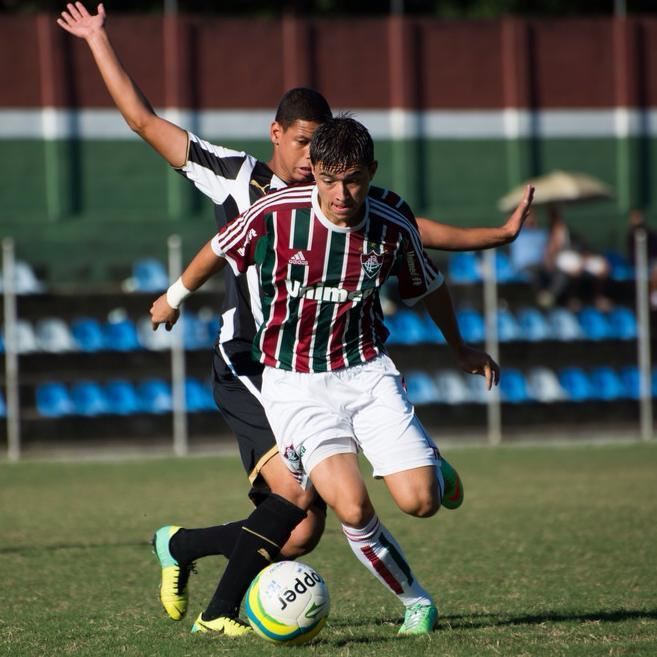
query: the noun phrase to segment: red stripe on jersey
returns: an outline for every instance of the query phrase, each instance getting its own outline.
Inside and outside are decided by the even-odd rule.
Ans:
[[[320,304],[315,300],[303,298],[300,305],[300,318],[297,328],[297,336],[299,343],[296,359],[296,370],[302,372],[310,372],[315,334],[315,326]],[[313,223],[313,234],[311,246],[313,256],[308,263],[305,281],[322,280],[325,265],[326,253],[330,239],[328,229],[313,217],[310,218]]]
[[[278,365],[274,355],[278,353],[278,345],[280,341],[282,330],[288,311],[288,295],[283,281],[283,286],[276,284],[274,300],[272,301],[269,319],[265,323],[265,329],[262,334],[261,349],[266,356],[265,364],[273,366]],[[271,217],[274,224],[274,243],[273,247],[275,252],[274,277],[275,281],[284,280],[287,273],[287,263],[281,263],[279,249],[281,242],[281,231],[289,231],[289,216],[287,212],[276,213]],[[284,273],[280,272],[285,269]]]

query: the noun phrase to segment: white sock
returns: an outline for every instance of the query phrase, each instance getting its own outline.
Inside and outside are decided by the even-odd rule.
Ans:
[[[400,547],[388,530],[383,526],[375,515],[365,527],[357,529],[342,524],[343,531],[352,550],[358,559],[383,585],[394,593],[406,608],[419,603],[425,605],[433,604],[432,598],[427,591],[423,589],[411,571],[410,566],[406,560]]]

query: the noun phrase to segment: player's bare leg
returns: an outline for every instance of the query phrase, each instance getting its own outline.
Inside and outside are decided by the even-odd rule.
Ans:
[[[342,523],[343,531],[353,552],[358,559],[382,584],[396,595],[405,608],[405,618],[399,634],[426,634],[434,629],[437,619],[437,609],[430,595],[421,586],[413,574],[400,546],[391,534],[379,520],[374,510],[360,472],[356,454],[337,454],[322,461],[313,468],[310,476],[320,495],[335,512]],[[436,502],[432,499],[424,500],[420,511],[428,512]],[[407,486],[406,494],[410,498],[411,492]],[[340,482],[340,486],[335,486],[336,481]]]
[[[301,487],[283,461],[277,455],[268,460],[260,470],[260,474],[273,492],[279,495],[307,512],[306,518],[295,528],[290,538],[281,550],[280,558],[294,559],[310,552],[316,547],[324,531],[326,516],[325,509],[312,503],[316,500],[316,491],[312,486],[305,490]]]

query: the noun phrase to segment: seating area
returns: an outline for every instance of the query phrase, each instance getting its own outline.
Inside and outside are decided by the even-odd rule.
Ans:
[[[499,342],[536,342],[552,340],[565,342],[569,341],[636,340],[637,326],[635,315],[630,308],[618,306],[607,312],[602,312],[593,307],[586,307],[576,313],[564,308],[556,308],[546,312],[532,306],[522,306],[515,313],[503,307],[497,312],[497,329]],[[386,320],[390,331],[389,344],[403,345],[444,343],[444,339],[427,314],[418,314],[411,310],[400,309]],[[472,343],[482,343],[485,338],[485,321],[482,313],[476,309],[466,307],[456,310],[460,329],[465,340]]]
[[[628,366],[617,370],[607,366],[584,368],[572,366],[555,370],[544,367],[531,368],[525,372],[515,368],[503,368],[500,380],[500,394],[502,403],[519,404],[531,402],[547,404],[560,402],[639,400],[639,372],[635,366]],[[470,376],[457,370],[448,369],[431,372],[412,370],[404,375],[410,400],[417,406],[438,403],[444,404],[487,403],[487,393],[483,377]],[[651,385],[652,398],[657,398],[657,366],[652,370]]]
[[[154,431],[172,409],[169,350],[173,339],[181,337],[187,359],[186,402],[191,424],[215,427],[217,410],[207,378],[211,350],[219,329],[216,291],[194,295],[183,309],[182,320],[170,331],[153,331],[146,309],[154,296],[168,287],[168,276],[163,263],[147,258],[135,263],[130,276],[122,281],[122,291],[102,296],[66,297],[66,304],[26,266],[20,267],[15,286],[19,295],[19,317],[16,328],[21,375],[20,401],[28,425],[34,420],[34,436],[49,432],[46,420],[67,418],[80,425],[79,432],[84,435],[86,421],[104,417],[103,431],[113,423],[129,432]],[[630,281],[622,299],[605,312],[587,304],[575,312],[565,307],[539,308],[526,278],[515,271],[504,252],[498,252],[496,262],[500,299],[496,323],[503,369],[499,389],[506,414],[554,416],[553,404],[573,418],[584,406],[613,402],[620,408],[639,398],[639,381],[634,344],[638,332],[631,279],[634,273],[618,254],[612,258],[618,280]],[[405,377],[410,399],[431,414],[430,405],[456,419],[461,407],[468,416],[480,412],[471,405],[483,408],[490,398],[483,379],[439,366],[450,361],[427,356],[436,346],[445,353],[445,338],[420,305],[414,308],[393,305],[394,312],[386,318],[391,353]],[[482,254],[454,253],[443,268],[453,285],[459,326],[466,341],[480,345],[485,341],[486,327],[482,309]],[[6,390],[0,385],[0,416],[6,415]],[[657,367],[652,371],[651,394],[657,399]],[[4,352],[4,336],[0,330],[0,353]]]
[[[448,260],[447,275],[450,282],[457,285],[480,283],[483,279],[483,258],[481,252],[461,252],[451,254]],[[501,284],[510,283],[525,283],[529,281],[527,274],[522,271],[516,270],[511,259],[505,250],[497,249],[495,265],[497,283]],[[635,277],[635,269],[625,256],[617,250],[609,249],[603,254],[609,265],[611,281],[632,281]]]
[[[158,414],[170,412],[173,406],[171,386],[168,381],[158,378],[149,378],[136,383],[123,379],[113,379],[101,384],[91,380],[80,380],[69,385],[53,380],[36,385],[35,395],[37,412],[41,417],[53,418],[69,416],[130,415],[143,413],[148,414]],[[185,394],[187,410],[191,413],[204,412],[217,410],[209,384],[189,376],[185,381]]]

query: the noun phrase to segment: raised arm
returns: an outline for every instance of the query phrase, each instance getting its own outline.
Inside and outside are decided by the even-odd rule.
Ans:
[[[105,28],[106,13],[102,3],[97,6],[97,14],[91,15],[81,2],[68,3],[57,22],[62,28],[71,34],[86,41],[91,51],[108,91],[129,127],[138,134],[174,167],[181,167],[185,164],[187,155],[187,132],[180,127],[158,116],[149,102],[125,70],[112,46]]]
[[[516,209],[502,226],[496,227],[483,227],[463,228],[437,222],[430,219],[418,217],[417,222],[423,244],[426,248],[457,251],[465,251],[485,249],[501,246],[513,241],[518,235],[530,211],[534,190],[533,186],[527,185],[523,198]]]
[[[485,377],[488,389],[499,382],[499,366],[487,353],[471,348],[464,342],[459,329],[456,316],[447,284],[443,283],[440,287],[424,297],[423,302],[430,316],[442,332],[448,344],[454,353],[462,369],[469,374],[477,374]]]
[[[211,241],[203,246],[184,271],[179,279],[170,286],[166,293],[160,296],[152,305],[150,312],[153,330],[157,329],[160,324],[164,324],[166,330],[170,330],[176,322],[179,316],[179,307],[183,300],[199,288],[214,274],[220,271],[226,264],[225,258],[216,255],[211,246]]]

